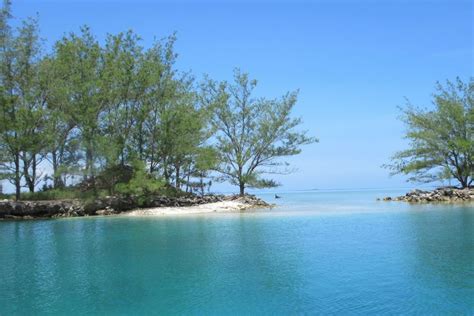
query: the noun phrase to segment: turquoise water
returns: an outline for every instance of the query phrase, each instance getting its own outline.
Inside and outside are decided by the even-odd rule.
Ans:
[[[261,211],[250,214],[218,214],[149,218],[81,218],[57,220],[0,222],[0,315],[16,315],[56,314],[69,315],[98,314],[222,315],[227,314],[347,314],[368,315],[375,314],[474,315],[474,208],[470,206],[413,206],[397,202],[376,202],[375,198],[399,192],[364,191],[352,192],[283,193],[278,207],[271,211]]]

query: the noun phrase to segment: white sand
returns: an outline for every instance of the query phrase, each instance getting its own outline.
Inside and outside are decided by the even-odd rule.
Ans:
[[[207,213],[218,212],[222,213],[227,212],[237,212],[242,211],[248,209],[252,207],[251,205],[236,201],[223,201],[221,202],[211,203],[193,206],[181,207],[160,207],[154,208],[138,209],[127,212],[120,214],[123,216],[150,216],[171,215],[192,214]]]

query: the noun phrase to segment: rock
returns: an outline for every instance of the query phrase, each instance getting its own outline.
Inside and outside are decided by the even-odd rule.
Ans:
[[[226,198],[227,200],[236,201],[253,206],[258,207],[271,207],[272,205],[253,195],[252,195],[247,194],[243,196],[235,195],[227,197]]]
[[[19,217],[17,216],[15,216],[13,215],[8,214],[3,217],[6,219],[15,219]]]
[[[108,208],[101,210],[96,211],[95,214],[98,215],[103,215],[101,216],[110,215],[116,214],[118,213],[114,210],[108,207]]]
[[[438,188],[432,191],[414,190],[407,193],[403,196],[395,197],[396,198],[387,197],[382,200],[387,201],[403,201],[411,203],[443,202],[474,202],[474,188],[459,189],[451,187],[446,187],[442,188]]]

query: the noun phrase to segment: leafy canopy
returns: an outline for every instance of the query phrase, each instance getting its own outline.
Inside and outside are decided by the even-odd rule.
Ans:
[[[468,83],[464,83],[458,77],[455,82],[448,81],[445,86],[438,83],[437,91],[434,95],[434,108],[429,110],[415,107],[410,104],[403,110],[402,119],[407,128],[406,137],[410,142],[410,148],[396,153],[392,158],[392,163],[386,166],[392,170],[392,174],[404,174],[411,175],[409,181],[430,182],[446,179],[455,179],[463,188],[472,185],[474,173],[474,82],[472,77]]]
[[[214,104],[212,122],[216,131],[216,149],[220,155],[217,170],[221,175],[220,180],[227,181],[240,187],[240,194],[244,194],[245,187],[261,188],[278,186],[274,180],[264,177],[265,174],[280,174],[290,172],[287,163],[280,158],[296,155],[301,152],[301,146],[313,143],[318,140],[308,136],[305,131],[299,131],[295,129],[302,123],[301,119],[291,117],[291,112],[297,101],[297,92],[290,92],[278,99],[255,98],[253,93],[258,81],[249,79],[248,74],[242,73],[237,69],[234,73],[234,82],[230,84],[226,82],[219,83],[209,80],[203,90],[203,101]]]

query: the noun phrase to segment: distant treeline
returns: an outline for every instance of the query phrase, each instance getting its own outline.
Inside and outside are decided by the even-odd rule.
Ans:
[[[46,189],[60,189],[79,183],[87,190],[99,190],[137,192],[152,191],[161,186],[173,187],[178,190],[203,192],[213,179],[238,185],[242,195],[246,187],[267,187],[277,185],[273,180],[262,178],[263,174],[287,172],[286,164],[276,158],[298,154],[301,146],[317,140],[295,130],[301,121],[290,116],[297,97],[296,91],[277,99],[254,98],[251,94],[257,83],[239,70],[234,71],[234,83],[216,82],[208,78],[198,82],[191,74],[178,71],[175,66],[177,55],[174,49],[175,35],[156,41],[148,48],[143,47],[139,36],[131,31],[107,35],[104,43],[99,42],[88,27],[82,27],[79,33],[70,33],[54,44],[51,53],[45,55],[36,19],[28,18],[16,29],[10,25],[11,14],[9,1],[5,1],[0,15],[0,177],[11,182],[16,187],[16,197],[20,198],[22,186],[32,193],[39,187]]]

